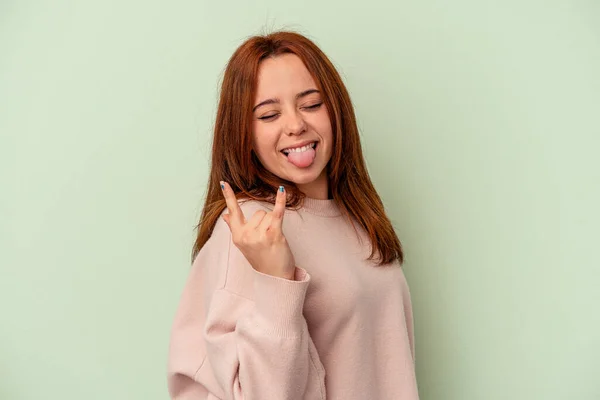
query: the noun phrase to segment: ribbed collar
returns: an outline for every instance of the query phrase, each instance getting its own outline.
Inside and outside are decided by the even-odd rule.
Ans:
[[[339,207],[333,199],[324,200],[305,197],[303,205],[301,209],[312,214],[328,217],[334,217],[342,215],[341,211]]]

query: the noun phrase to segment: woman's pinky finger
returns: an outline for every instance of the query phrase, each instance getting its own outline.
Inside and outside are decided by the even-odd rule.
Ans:
[[[280,186],[277,194],[275,203],[273,211],[274,217],[277,221],[278,224],[281,228],[282,221],[285,213],[286,207],[286,199],[287,197],[283,186]]]

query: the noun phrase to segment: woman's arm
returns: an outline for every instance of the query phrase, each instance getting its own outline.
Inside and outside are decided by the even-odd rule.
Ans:
[[[306,321],[302,313],[306,291],[310,282],[310,276],[302,268],[296,268],[294,281],[257,272],[247,262],[242,254],[232,244],[229,236],[228,251],[219,240],[209,240],[196,259],[184,290],[172,330],[169,358],[169,391],[172,399],[199,399],[246,400],[325,399],[324,370],[308,331]],[[247,296],[235,293],[227,287],[226,281],[239,283],[245,276],[252,288],[253,296]],[[249,275],[232,273],[248,267]]]

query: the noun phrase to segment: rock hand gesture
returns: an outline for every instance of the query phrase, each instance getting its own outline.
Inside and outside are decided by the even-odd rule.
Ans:
[[[282,226],[286,202],[286,195],[282,185],[277,192],[275,205],[272,213],[261,210],[256,211],[250,219],[246,220],[231,187],[226,182],[220,182],[227,206],[228,214],[223,215],[223,219],[228,225],[232,235],[232,240],[235,245],[243,254],[254,269],[262,273],[291,280],[294,280],[295,268],[295,263],[293,255],[282,230]]]

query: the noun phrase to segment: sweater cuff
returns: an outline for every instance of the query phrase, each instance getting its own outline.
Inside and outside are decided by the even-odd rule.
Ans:
[[[295,280],[291,280],[263,273],[255,270],[254,287],[254,298],[257,312],[267,321],[267,330],[274,335],[288,337],[299,336],[304,328],[303,306],[307,289],[310,282],[310,275],[302,268],[296,266],[295,273]]]

